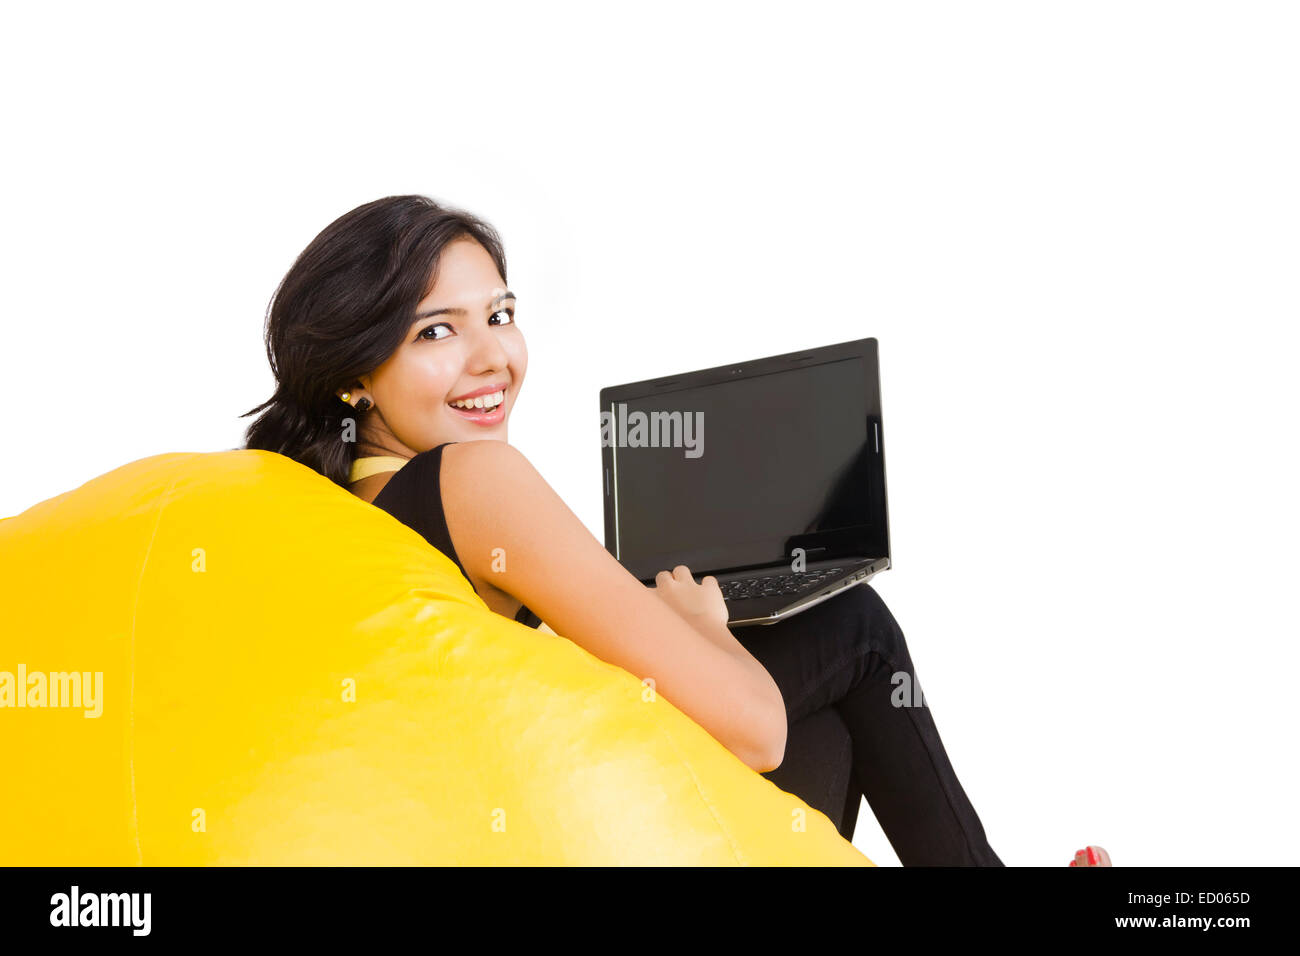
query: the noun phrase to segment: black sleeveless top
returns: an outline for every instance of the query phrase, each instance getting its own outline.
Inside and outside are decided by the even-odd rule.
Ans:
[[[374,499],[372,503],[422,535],[430,545],[454,561],[468,581],[469,577],[452,544],[446,522],[440,487],[440,467],[444,443],[414,456],[392,476]],[[541,619],[524,605],[513,619],[535,629],[542,624]]]

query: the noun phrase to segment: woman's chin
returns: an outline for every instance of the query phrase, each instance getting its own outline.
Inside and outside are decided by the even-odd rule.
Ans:
[[[507,431],[508,417],[493,425],[482,425],[463,421],[453,422],[451,427],[443,431],[447,437],[442,441],[468,442],[473,441],[489,441],[493,440],[507,442]]]

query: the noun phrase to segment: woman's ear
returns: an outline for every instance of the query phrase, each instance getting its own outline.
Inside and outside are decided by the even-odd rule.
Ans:
[[[351,404],[358,394],[368,390],[368,384],[360,380],[354,380],[348,387],[342,388],[336,391],[337,396],[340,400]],[[367,403],[368,408],[370,403],[368,399],[364,399]]]
[[[364,396],[357,398],[358,394],[368,388],[367,383],[357,379],[349,389],[342,390],[337,393],[337,397],[342,401],[352,405],[355,411],[363,413],[373,407],[372,400]]]

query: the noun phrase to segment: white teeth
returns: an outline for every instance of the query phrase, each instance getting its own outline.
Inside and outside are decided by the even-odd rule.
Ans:
[[[448,403],[454,407],[468,409],[493,409],[504,401],[505,390],[500,390],[488,395],[478,396],[472,399],[460,400]]]

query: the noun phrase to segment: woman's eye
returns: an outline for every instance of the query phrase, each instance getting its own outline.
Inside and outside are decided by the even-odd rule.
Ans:
[[[439,323],[425,328],[418,334],[418,338],[432,341],[441,340],[455,333],[448,323]],[[489,323],[495,325],[513,324],[514,320],[514,311],[509,309],[501,309],[489,316]],[[501,316],[505,316],[504,321],[499,321]],[[432,332],[442,334],[428,335]]]
[[[439,323],[425,328],[419,334],[419,338],[430,340],[440,340],[453,333],[450,326],[445,323]],[[426,333],[440,331],[447,333],[442,335],[427,336]]]

